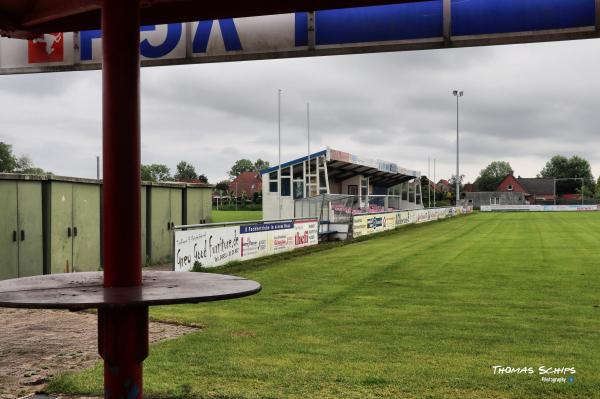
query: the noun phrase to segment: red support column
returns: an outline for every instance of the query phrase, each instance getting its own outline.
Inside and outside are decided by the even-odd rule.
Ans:
[[[142,277],[141,271],[140,144],[140,91],[139,85],[140,65],[139,49],[140,35],[139,0],[104,0],[102,6],[103,86],[103,233],[104,287],[140,286]],[[142,398],[142,362],[147,355],[148,345],[148,311],[146,307],[99,309],[99,353],[104,359],[105,398]]]

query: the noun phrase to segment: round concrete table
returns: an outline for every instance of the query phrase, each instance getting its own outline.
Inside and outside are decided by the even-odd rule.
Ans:
[[[156,271],[142,273],[142,286],[103,288],[103,272],[89,272],[36,276],[0,281],[0,307],[69,309],[74,310],[93,308],[141,307],[145,306],[215,301],[242,297],[254,294],[262,290],[259,283],[239,277],[208,273]]]

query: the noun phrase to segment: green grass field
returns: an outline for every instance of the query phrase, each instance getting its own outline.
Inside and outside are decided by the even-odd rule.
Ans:
[[[262,211],[248,210],[231,211],[227,210],[226,211],[220,210],[212,210],[213,222],[226,222],[243,221],[258,220],[262,219]]]
[[[152,346],[149,359],[145,363],[145,392],[149,397],[172,398],[533,398],[600,398],[600,317],[599,272],[600,213],[511,213],[507,214],[480,214],[419,226],[410,226],[372,238],[289,259],[236,265],[236,273],[260,281],[265,289],[257,296],[224,302],[154,308],[151,312],[153,318],[203,325],[200,332]],[[87,371],[59,376],[50,383],[51,392],[80,394],[101,393],[101,365]],[[556,384],[542,382],[536,370],[540,367],[575,367],[574,383]],[[493,375],[493,366],[534,367],[536,374]]]

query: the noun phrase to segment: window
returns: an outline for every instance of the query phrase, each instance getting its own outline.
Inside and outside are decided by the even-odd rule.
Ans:
[[[294,181],[293,184],[293,198],[295,199],[299,199],[304,197],[304,185],[302,181]]]
[[[508,185],[507,188],[508,191],[513,191],[513,186],[512,185]]]
[[[301,163],[302,164],[297,164],[293,166],[293,179],[296,180],[302,180],[303,178],[303,164]]]
[[[269,173],[269,192],[272,192],[277,193],[278,191],[278,187],[277,176],[278,172],[276,171],[274,172]]]
[[[320,172],[319,170],[319,182],[320,188],[326,188],[327,186],[326,178],[324,169],[323,171],[322,169]]]
[[[281,184],[281,196],[290,196],[291,194],[291,188],[290,179],[291,178],[287,177],[288,178],[282,177]]]

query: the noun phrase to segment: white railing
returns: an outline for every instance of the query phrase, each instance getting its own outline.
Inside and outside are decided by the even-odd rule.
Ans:
[[[317,218],[322,221],[341,223],[350,222],[353,215],[368,213],[372,213],[391,212],[401,210],[422,209],[422,205],[411,202],[397,195],[378,195],[358,196],[338,194],[325,194],[304,199],[299,199],[295,201],[295,217],[308,217]]]

